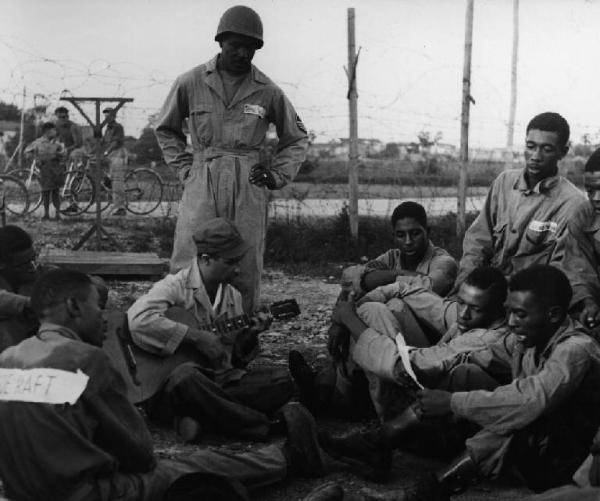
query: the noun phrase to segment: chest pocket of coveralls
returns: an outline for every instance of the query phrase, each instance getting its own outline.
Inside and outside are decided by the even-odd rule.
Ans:
[[[531,220],[527,227],[525,234],[524,250],[524,254],[542,254],[539,259],[535,261],[541,263],[548,261],[542,256],[548,256],[554,248],[556,241],[556,235],[558,227],[558,223],[551,221],[543,221]]]
[[[255,146],[263,141],[268,125],[268,121],[266,118],[266,109],[262,106],[258,104],[242,104],[241,138],[241,142],[245,145],[250,146]]]
[[[199,103],[192,108],[190,112],[190,132],[195,135],[200,145],[205,146],[210,146],[213,141],[213,108],[211,104]]]

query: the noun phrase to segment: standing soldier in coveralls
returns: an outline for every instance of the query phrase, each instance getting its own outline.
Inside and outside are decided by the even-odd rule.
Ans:
[[[236,286],[243,294],[245,311],[250,312],[258,304],[267,222],[268,190],[280,189],[294,177],[305,158],[308,141],[306,129],[282,90],[251,63],[256,50],[263,46],[263,32],[261,19],[255,11],[245,6],[236,6],[227,10],[220,19],[215,39],[221,47],[221,53],[208,62],[196,67],[177,78],[158,117],[156,134],[166,162],[175,168],[184,184],[184,190],[177,222],[171,264],[172,273],[186,267],[197,254],[192,236],[199,223],[217,217],[225,217],[233,221],[246,241],[253,246],[241,262],[241,272]],[[260,154],[270,122],[275,124],[279,141],[275,156],[268,167],[260,163]],[[186,151],[186,138],[181,127],[187,117],[193,152]]]

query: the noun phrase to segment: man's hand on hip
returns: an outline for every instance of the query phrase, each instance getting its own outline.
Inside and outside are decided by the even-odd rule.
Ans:
[[[270,170],[260,164],[255,164],[251,169],[249,177],[249,182],[254,185],[267,188],[272,190],[276,189],[276,182],[274,177]]]

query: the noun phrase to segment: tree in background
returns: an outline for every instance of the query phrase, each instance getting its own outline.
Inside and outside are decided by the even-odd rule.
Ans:
[[[0,101],[0,120],[15,121],[20,121],[21,111],[16,105]]]
[[[437,156],[431,154],[430,147],[440,142],[442,138],[442,132],[438,131],[434,136],[430,131],[423,130],[416,135],[419,143],[419,148],[422,159],[417,162],[415,173],[429,176],[441,174],[441,168],[439,164],[439,160]]]
[[[24,141],[24,146],[36,139],[36,132],[35,115],[33,110],[26,110],[25,114],[24,131],[23,137]],[[0,120],[3,120],[15,122],[15,121],[20,122],[21,116],[21,109],[16,106],[16,105],[0,101]],[[10,138],[5,144],[6,152],[9,157],[14,153],[19,141],[19,132],[14,137]]]

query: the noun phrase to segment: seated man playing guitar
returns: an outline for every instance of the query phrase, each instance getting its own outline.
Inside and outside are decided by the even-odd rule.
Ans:
[[[157,282],[148,293],[138,299],[128,311],[128,323],[132,338],[140,390],[143,394],[136,399],[144,402],[150,417],[165,422],[175,422],[181,438],[187,441],[195,440],[200,430],[240,434],[254,438],[265,438],[272,427],[269,415],[286,403],[292,395],[294,386],[286,368],[260,366],[249,372],[245,367],[258,353],[258,335],[270,325],[270,317],[262,311],[251,319],[244,315],[241,294],[229,283],[239,274],[239,262],[249,247],[231,221],[217,217],[200,226],[193,237],[197,248],[197,258],[186,268]]]

